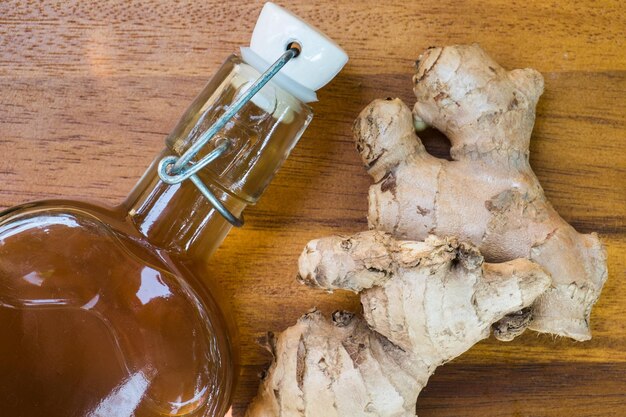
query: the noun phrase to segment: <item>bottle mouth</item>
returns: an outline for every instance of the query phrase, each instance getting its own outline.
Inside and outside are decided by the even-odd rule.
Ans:
[[[304,86],[286,75],[282,72],[279,72],[273,77],[272,82],[276,84],[304,103],[309,103],[318,101],[316,91]],[[260,73],[262,73],[269,68],[271,64],[268,62],[249,47],[240,48],[241,55],[245,63],[246,63],[255,69]]]

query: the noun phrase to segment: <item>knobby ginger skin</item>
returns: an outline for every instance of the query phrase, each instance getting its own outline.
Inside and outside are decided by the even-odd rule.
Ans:
[[[508,314],[527,307],[550,286],[550,278],[540,266],[526,259],[519,259],[499,264],[488,264],[473,245],[431,236],[425,242],[399,241],[385,233],[370,230],[350,237],[330,237],[310,242],[300,257],[299,268],[302,281],[311,286],[328,290],[345,289],[360,293],[365,320],[346,312],[335,312],[330,322],[317,311],[309,313],[277,337],[270,336],[269,345],[275,359],[262,382],[257,396],[248,410],[247,417],[386,417],[415,416],[417,397],[435,368],[456,357],[489,335],[492,324]]]
[[[542,76],[531,68],[507,72],[475,45],[428,49],[419,61],[413,87],[417,100],[413,112],[398,99],[376,100],[361,112],[355,124],[356,145],[375,183],[370,189],[368,221],[373,230],[348,237],[331,237],[310,241],[299,259],[299,270],[302,283],[327,290],[344,289],[360,293],[364,319],[347,312],[335,312],[330,321],[314,310],[278,336],[268,338],[275,359],[262,381],[258,394],[248,410],[247,417],[414,417],[417,396],[436,368],[466,351],[493,331],[497,338],[509,341],[527,327],[584,341],[589,338],[589,315],[607,276],[605,251],[596,234],[580,235],[553,210],[528,162],[528,146],[534,122],[536,103],[543,89]],[[429,125],[439,129],[450,138],[452,162],[428,155],[414,130]],[[485,263],[479,248],[490,263]]]
[[[553,285],[531,308],[531,317],[519,322],[519,315],[505,319],[499,338],[507,340],[520,333],[527,322],[536,331],[571,337],[580,341],[590,339],[589,320],[591,310],[607,277],[606,254],[597,234],[578,234],[551,206],[529,164],[529,142],[535,118],[535,107],[543,89],[543,77],[533,69],[504,70],[477,45],[430,48],[419,59],[413,88],[417,99],[413,112],[400,100],[375,100],[362,111],[355,123],[354,129],[357,147],[368,170],[376,183],[370,187],[368,220],[371,228],[389,232],[398,238],[420,240],[431,234],[457,237],[475,244],[488,261],[498,262],[527,257],[541,265],[552,275]],[[436,127],[450,139],[452,161],[442,160],[427,153],[414,130],[426,125]]]

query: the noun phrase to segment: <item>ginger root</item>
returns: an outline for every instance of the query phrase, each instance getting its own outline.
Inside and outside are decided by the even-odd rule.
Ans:
[[[310,241],[299,259],[300,280],[307,285],[328,290],[342,289],[360,293],[364,320],[348,312],[335,312],[329,322],[317,310],[304,315],[296,325],[267,340],[275,359],[248,410],[247,417],[338,417],[342,416],[397,417],[415,416],[416,398],[436,368],[459,355],[490,334],[491,329],[499,340],[510,340],[528,328],[585,341],[590,338],[589,315],[607,277],[606,253],[596,234],[580,235],[553,210],[529,164],[528,148],[535,117],[535,107],[544,87],[541,75],[530,68],[507,72],[475,45],[428,49],[419,59],[413,86],[417,101],[412,112],[400,99],[375,100],[361,112],[354,126],[357,148],[375,184],[370,187],[368,220],[371,230],[349,237],[331,237]],[[433,125],[451,139],[451,162],[428,155],[414,130]]]
[[[528,258],[542,265],[552,275],[553,285],[533,305],[529,315],[517,313],[499,324],[499,339],[510,340],[529,325],[532,330],[566,336],[582,341],[590,338],[589,321],[591,310],[607,277],[606,253],[596,234],[578,234],[551,206],[529,164],[529,143],[535,117],[535,107],[543,89],[543,78],[536,70],[528,69],[504,70],[477,45],[429,48],[419,59],[413,88],[417,99],[413,112],[399,99],[375,100],[362,111],[355,123],[354,130],[358,150],[375,184],[370,187],[368,220],[370,228],[388,232],[399,238],[420,240],[431,234],[457,237],[475,244],[488,261],[500,262],[518,258]],[[452,161],[443,160],[428,154],[415,132],[415,127],[433,126],[450,139]]]
[[[360,293],[366,322],[350,313],[336,312],[329,323],[318,311],[310,312],[277,337],[270,335],[269,345],[275,359],[260,385],[259,393],[247,411],[247,417],[267,417],[414,416],[417,397],[435,368],[456,357],[489,335],[492,324],[508,314],[526,308],[550,286],[550,278],[540,266],[524,258],[498,264],[483,263],[483,258],[473,245],[431,236],[423,242],[399,241],[384,232],[368,231],[349,237],[330,237],[310,242],[300,257],[299,268],[302,281],[311,286],[328,290],[345,289]]]

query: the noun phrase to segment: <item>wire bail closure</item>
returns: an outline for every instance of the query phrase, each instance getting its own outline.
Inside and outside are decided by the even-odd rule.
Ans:
[[[232,144],[228,139],[222,139],[216,145],[214,149],[197,162],[192,162],[198,153],[227,123],[246,103],[272,79],[289,60],[298,56],[300,52],[300,45],[294,42],[287,46],[285,53],[276,61],[230,106],[210,128],[206,131],[179,157],[173,155],[165,157],[158,164],[158,175],[164,183],[172,185],[180,183],[188,179],[194,184],[203,195],[224,218],[234,226],[241,227],[244,223],[243,215],[239,218],[232,214],[199,178],[197,173],[226,152]]]

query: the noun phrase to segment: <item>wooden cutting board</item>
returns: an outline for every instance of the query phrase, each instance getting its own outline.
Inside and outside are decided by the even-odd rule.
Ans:
[[[313,123],[259,204],[247,211],[247,227],[234,231],[211,261],[215,279],[230,292],[241,332],[243,372],[233,411],[239,417],[257,388],[257,374],[270,359],[254,341],[265,331],[285,329],[313,305],[328,312],[338,308],[359,308],[354,296],[343,294],[330,295],[305,288],[295,282],[297,256],[308,240],[334,233],[350,233],[366,229],[366,198],[369,182],[352,143],[351,124],[359,110],[376,97],[399,96],[412,105],[411,80],[414,59],[429,45],[478,42],[506,68],[533,67],[544,73],[546,89],[539,104],[531,148],[531,163],[556,210],[581,232],[599,231],[608,249],[610,277],[592,316],[593,341],[581,343],[528,333],[508,345],[489,339],[435,373],[418,401],[419,416],[626,416],[626,55],[625,51],[626,11],[623,1],[355,1],[297,1],[281,2],[337,40],[352,58],[342,73],[320,92]],[[115,1],[45,2],[24,0],[0,2],[0,206],[5,207],[35,199],[65,197],[88,198],[114,204],[122,199],[157,152],[180,115],[224,59],[241,45],[246,45],[262,1]],[[446,144],[442,136],[432,132],[424,138],[430,152],[445,156]]]

